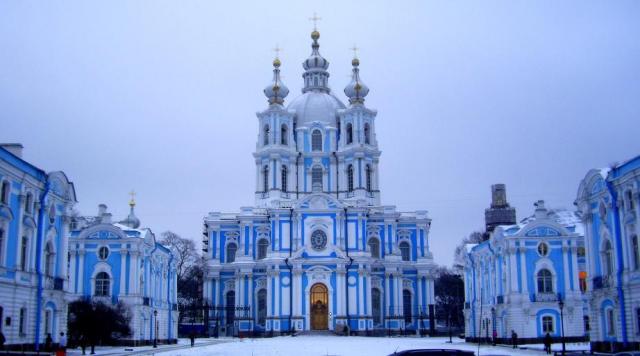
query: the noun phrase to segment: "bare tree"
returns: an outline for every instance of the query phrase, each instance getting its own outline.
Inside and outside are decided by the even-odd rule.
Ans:
[[[189,268],[196,263],[199,257],[194,242],[189,239],[183,238],[179,235],[171,231],[166,231],[161,234],[160,244],[161,243],[171,249],[176,258],[176,271],[178,280],[183,279]]]

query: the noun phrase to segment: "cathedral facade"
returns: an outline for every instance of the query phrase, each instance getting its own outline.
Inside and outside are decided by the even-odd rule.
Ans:
[[[204,243],[208,265],[203,291],[205,299],[210,306],[209,326],[229,335],[251,331],[278,333],[307,330],[348,330],[360,334],[384,329],[395,332],[425,330],[433,325],[434,286],[433,277],[434,262],[430,250],[429,232],[431,221],[426,211],[400,212],[395,206],[381,205],[379,181],[379,150],[376,138],[375,120],[377,112],[364,105],[369,89],[360,79],[358,59],[354,57],[352,79],[343,91],[349,99],[346,106],[329,88],[329,62],[319,54],[319,34],[315,29],[312,33],[312,53],[303,63],[303,93],[285,106],[288,90],[280,78],[280,59],[274,59],[273,81],[263,90],[270,106],[257,114],[259,131],[255,154],[255,206],[241,208],[239,213],[210,212],[204,219]]]

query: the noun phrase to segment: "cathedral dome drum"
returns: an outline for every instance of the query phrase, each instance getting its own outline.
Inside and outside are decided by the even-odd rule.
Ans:
[[[288,105],[288,109],[295,112],[297,123],[300,126],[305,126],[315,121],[319,121],[327,124],[336,125],[337,111],[341,109],[345,109],[345,105],[336,97],[330,93],[323,92],[309,91],[297,97]]]

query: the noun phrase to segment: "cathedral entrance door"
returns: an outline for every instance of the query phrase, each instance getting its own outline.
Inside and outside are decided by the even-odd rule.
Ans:
[[[311,330],[328,330],[328,293],[327,288],[322,284],[318,283],[313,285],[310,291],[310,300],[311,306],[310,310],[311,314]]]

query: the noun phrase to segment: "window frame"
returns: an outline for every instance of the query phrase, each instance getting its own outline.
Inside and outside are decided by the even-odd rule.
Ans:
[[[346,144],[348,145],[353,143],[353,126],[351,123],[347,123],[346,128]]]
[[[270,141],[270,126],[269,124],[265,124],[263,128],[263,146],[265,146],[269,145]]]
[[[543,335],[547,333],[551,334],[555,333],[555,325],[554,321],[555,318],[551,315],[546,314],[541,317],[541,323]]]
[[[364,138],[365,144],[370,144],[371,140],[370,139],[371,130],[370,129],[370,125],[369,123],[365,123],[364,126]]]
[[[281,168],[281,188],[282,192],[288,192],[288,169],[286,165],[283,165]]]
[[[265,259],[267,257],[269,246],[269,241],[265,238],[260,238],[257,244],[256,259],[259,260]]]
[[[320,187],[320,191],[324,190],[323,180],[324,170],[322,167],[316,165],[316,166],[312,167],[311,172],[311,187],[313,191],[317,183]]]
[[[100,261],[105,261],[109,258],[110,254],[110,249],[105,245],[101,245],[96,252],[97,255]]]
[[[316,128],[311,131],[311,151],[314,152],[322,152],[323,150],[323,145],[322,143],[323,139],[323,135],[321,130]]]
[[[381,259],[381,255],[380,242],[377,237],[372,237],[368,239],[367,245],[369,248],[370,253],[371,257],[377,259]],[[376,251],[375,249],[375,255],[374,252],[373,244],[375,244],[377,249]]]
[[[550,249],[549,245],[545,242],[540,242],[537,247],[537,253],[542,257],[548,257],[550,250]]]
[[[283,145],[288,145],[288,127],[286,124],[282,124],[281,126],[280,133],[281,137],[280,144]]]
[[[398,247],[400,251],[401,259],[403,261],[407,262],[411,261],[411,245],[408,241],[404,240],[403,240],[398,243]],[[407,252],[406,258],[405,257],[405,252],[404,254],[405,249]],[[406,249],[402,247],[405,245]]]
[[[227,263],[231,263],[235,262],[236,257],[238,248],[237,244],[234,242],[230,242],[232,243],[228,243],[225,247],[225,262]],[[231,247],[232,249],[233,247],[233,254],[230,254],[229,252]],[[234,257],[230,260],[229,256],[233,256]]]
[[[554,293],[553,273],[547,268],[541,268],[536,274],[536,289],[537,293],[542,294],[549,294]],[[548,273],[548,275],[545,274]]]
[[[354,190],[354,171],[353,164],[349,164],[347,168],[347,191],[349,192],[353,192]]]
[[[103,271],[97,273],[94,282],[94,296],[99,297],[109,297],[111,294],[111,276],[107,272]]]
[[[0,203],[7,205],[9,205],[9,203],[11,192],[11,183],[7,180],[2,180],[2,182],[0,188]]]

